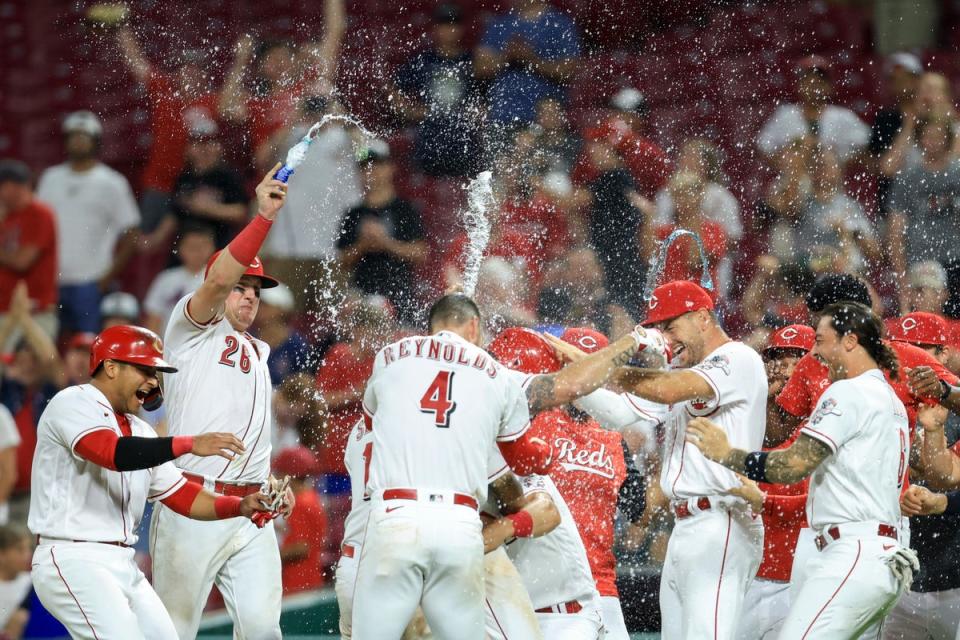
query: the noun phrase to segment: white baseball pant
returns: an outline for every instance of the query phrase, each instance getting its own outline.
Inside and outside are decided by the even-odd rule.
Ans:
[[[359,640],[395,640],[400,637],[419,604],[436,639],[440,640],[484,640],[484,589],[483,548],[480,518],[475,508],[454,504],[450,492],[432,492],[420,490],[421,500],[376,500],[372,506],[357,570],[352,622],[353,637]],[[442,501],[430,502],[439,495],[444,496]]]
[[[603,626],[599,601],[594,601],[581,602],[582,609],[576,613],[535,613],[537,618],[544,640],[600,640],[603,636]]]
[[[786,582],[756,578],[751,583],[744,600],[741,619],[737,636],[737,640],[775,640],[782,626],[790,606],[790,583]]]
[[[353,600],[356,581],[358,555],[361,549],[355,549],[353,558],[342,554],[335,571],[335,590],[339,611],[339,628],[342,640],[352,640],[352,622]]]
[[[161,640],[175,638],[175,628],[164,606],[135,562],[133,549],[93,542],[40,543],[33,554],[32,579],[36,593],[44,607],[68,629],[72,638],[80,640]]]
[[[192,640],[196,637],[202,611],[214,582],[218,586],[234,625],[234,639],[239,640],[280,640],[281,634],[279,622],[282,596],[281,562],[273,521],[260,530],[251,521],[240,517],[213,521],[196,521],[180,515],[158,503],[153,512],[150,536],[154,588],[170,614],[181,640]]]
[[[800,581],[791,588],[795,596],[778,640],[797,640],[813,638],[820,640],[849,640],[877,627],[898,598],[898,584],[885,561],[899,546],[893,539],[876,535],[877,524],[840,526],[841,537],[831,542],[800,571],[794,574]]]
[[[819,552],[816,546],[817,533],[811,528],[807,527],[801,529],[799,533],[794,555],[794,560],[791,570],[790,587],[789,591],[790,605],[792,605],[799,593],[799,586],[809,564],[819,556]]]
[[[663,640],[734,640],[741,613],[744,597],[762,559],[763,547],[763,527],[761,519],[739,509],[712,508],[705,511],[691,509],[692,515],[677,520],[669,541],[661,580],[660,595]]]
[[[506,553],[505,548],[502,546],[484,555],[485,615],[487,640],[543,640],[538,621],[527,591],[515,566]]]
[[[960,637],[960,589],[926,592],[906,591],[884,621],[882,636],[883,640],[912,640],[918,638],[930,638],[934,640],[953,640]]]
[[[621,605],[619,598],[612,596],[601,596],[600,601],[602,622],[604,630],[603,640],[629,640],[630,636],[626,627]]]

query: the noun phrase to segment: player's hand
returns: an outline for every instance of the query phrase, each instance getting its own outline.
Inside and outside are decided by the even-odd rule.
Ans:
[[[927,366],[921,366],[906,370],[908,386],[913,394],[919,397],[933,399],[939,401],[943,391],[943,388],[939,378],[932,368]]]
[[[278,513],[285,518],[291,515],[295,507],[296,499],[292,489],[287,487],[285,491],[278,510]]]
[[[193,455],[204,457],[211,456],[219,456],[229,460],[233,460],[235,456],[244,453],[245,447],[241,440],[233,434],[227,433],[215,432],[202,434],[194,437],[193,442],[193,447],[191,451]]]
[[[278,162],[266,175],[257,186],[255,190],[258,204],[258,213],[269,220],[274,220],[279,210],[284,204],[287,193],[287,185],[273,177],[282,166],[282,164]]]
[[[947,408],[940,405],[930,405],[922,404],[918,412],[918,422],[926,433],[937,433],[942,432],[949,412]]]
[[[925,487],[918,485],[912,485],[902,494],[900,503],[902,514],[911,517],[916,516],[941,514],[945,511],[947,504],[947,500],[946,495],[932,492]]]
[[[759,488],[756,482],[738,474],[741,485],[727,491],[728,494],[738,497],[744,500],[749,504],[754,515],[762,514],[764,501],[766,496]]]
[[[588,355],[577,347],[549,333],[544,332],[540,334],[544,339],[553,349],[557,357],[564,362],[575,362],[580,360]]]
[[[240,506],[240,512],[242,516],[249,519],[253,519],[258,513],[269,514],[271,511],[268,505],[269,497],[261,491],[244,497],[241,501]],[[269,517],[264,523],[269,520]]]
[[[701,451],[706,458],[719,463],[727,457],[731,448],[726,435],[723,430],[706,418],[698,417],[689,422],[686,431],[686,442],[693,444]]]

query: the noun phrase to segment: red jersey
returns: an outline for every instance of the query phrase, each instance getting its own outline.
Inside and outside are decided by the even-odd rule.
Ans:
[[[758,483],[760,489],[766,493],[762,517],[764,528],[764,552],[762,561],[757,574],[758,578],[785,582],[790,580],[792,566],[800,529],[807,526],[805,510],[809,479],[805,479],[798,483],[787,485],[767,483]],[[799,433],[799,429],[792,437],[777,447],[763,450],[776,450],[785,449],[792,445]]]
[[[806,418],[812,412],[824,390],[830,385],[827,367],[808,353],[798,363],[793,374],[777,398],[777,403],[786,411],[797,418]],[[903,369],[929,365],[940,378],[951,385],[958,384],[958,378],[950,372],[931,355],[919,348],[902,342],[885,340],[884,343],[896,353],[901,369],[901,374],[897,380],[891,380],[888,372],[884,371],[887,381],[906,408],[911,427],[915,424],[918,410],[922,403],[936,405],[938,401],[931,399],[924,399],[914,396],[908,387]]]
[[[613,552],[614,540],[614,524],[620,489],[626,479],[627,471],[622,438],[619,433],[604,430],[595,422],[577,423],[561,408],[536,415],[530,426],[531,435],[541,438],[550,443],[554,450],[555,460],[549,474],[572,514],[586,551],[593,576],[600,595],[617,597],[616,576],[616,560]]]
[[[152,71],[147,83],[147,90],[151,107],[151,143],[148,160],[142,176],[142,188],[158,190],[167,193],[172,191],[175,180],[183,168],[190,129],[204,121],[217,121],[218,95],[211,92],[192,98],[184,96],[167,75]]]
[[[286,520],[287,532],[282,541],[281,550],[297,543],[306,542],[309,548],[307,557],[294,562],[285,562],[282,567],[282,582],[284,594],[319,588],[324,582],[321,563],[321,555],[327,531],[327,515],[317,492],[312,488],[296,494],[296,506],[293,512]]]
[[[601,126],[613,132],[612,141],[634,181],[638,193],[648,198],[653,198],[659,190],[664,187],[671,172],[671,164],[668,154],[660,147],[649,139],[635,134],[629,128],[620,118],[612,117]],[[577,184],[589,184],[600,174],[590,161],[587,153],[583,152],[572,169],[571,178]]]
[[[53,213],[47,205],[33,199],[28,205],[18,210],[9,212],[0,221],[0,252],[9,253],[25,247],[33,247],[39,251],[38,258],[24,271],[17,271],[5,266],[0,266],[0,313],[8,312],[14,287],[20,279],[26,282],[30,299],[35,302],[36,311],[47,311],[57,304],[57,239],[55,218]]]
[[[343,453],[350,431],[362,414],[361,403],[361,395],[367,381],[371,375],[376,352],[365,358],[355,356],[350,346],[344,343],[333,345],[324,357],[318,369],[316,378],[318,387],[321,393],[326,394],[351,390],[356,390],[358,394],[354,402],[329,411],[326,418],[326,432],[322,441],[322,449],[315,451],[324,473],[347,473],[343,460]]]
[[[702,267],[697,246],[694,239],[688,236],[684,236],[677,239],[671,246],[668,252],[663,273],[660,282],[668,282],[676,280],[700,280]],[[704,220],[701,225],[700,234],[707,257],[711,277],[714,282],[718,281],[718,264],[727,252],[727,236],[722,226],[710,220]],[[656,235],[659,240],[665,240],[677,227],[672,224],[657,226]]]

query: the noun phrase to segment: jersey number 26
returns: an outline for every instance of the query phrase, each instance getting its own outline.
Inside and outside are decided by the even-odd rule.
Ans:
[[[450,428],[450,417],[456,408],[456,404],[452,399],[452,392],[453,372],[443,370],[438,372],[420,400],[420,410],[424,413],[434,413],[435,427],[442,428]]]

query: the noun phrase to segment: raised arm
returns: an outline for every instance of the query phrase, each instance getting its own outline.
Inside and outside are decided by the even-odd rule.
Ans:
[[[922,471],[923,477],[932,489],[946,490],[960,488],[960,456],[947,448],[944,427],[947,412],[944,407],[937,406],[933,407],[925,406],[919,411],[918,420],[924,432],[920,449],[920,461],[919,466]]]
[[[618,383],[636,395],[651,401],[662,404],[671,404],[694,399],[710,399],[715,396],[715,392],[708,382],[700,375],[689,370],[678,370],[668,371],[648,369],[637,369],[632,368],[624,370],[618,374]]]
[[[247,93],[243,85],[243,80],[246,69],[253,57],[254,51],[254,39],[248,34],[243,34],[236,44],[236,51],[233,64],[228,71],[219,99],[218,109],[221,116],[227,120],[234,122],[243,122],[247,117],[246,99]]]
[[[278,162],[266,175],[256,188],[258,213],[253,219],[230,243],[225,250],[221,251],[203,282],[189,300],[189,314],[195,321],[202,324],[210,321],[220,313],[226,299],[257,255],[286,197],[287,185],[272,177],[281,166]]]
[[[152,70],[151,66],[144,54],[132,30],[129,26],[122,26],[117,33],[117,40],[125,63],[138,82],[142,83],[146,83]]]

